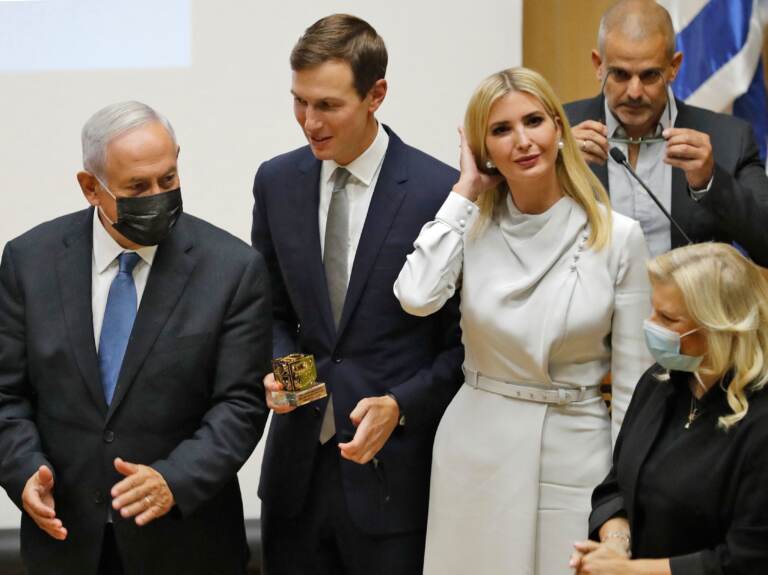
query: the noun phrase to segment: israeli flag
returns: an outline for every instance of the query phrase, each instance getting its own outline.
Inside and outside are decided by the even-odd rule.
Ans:
[[[682,65],[672,89],[676,96],[690,104],[720,112],[730,112],[746,120],[752,125],[764,160],[768,143],[768,104],[761,57],[765,25],[768,21],[768,0],[657,0],[670,12],[676,32],[676,49],[684,53]]]

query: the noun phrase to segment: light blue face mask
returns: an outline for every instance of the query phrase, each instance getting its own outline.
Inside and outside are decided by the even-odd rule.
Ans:
[[[699,327],[682,334],[678,333],[646,319],[644,325],[645,341],[650,352],[659,365],[666,369],[695,373],[703,360],[703,356],[691,356],[680,353],[681,338],[699,330]]]

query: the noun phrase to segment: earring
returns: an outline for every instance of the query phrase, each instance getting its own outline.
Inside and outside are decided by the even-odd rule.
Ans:
[[[488,159],[485,163],[486,168],[490,170],[495,169],[496,167],[496,166],[492,160]]]
[[[564,147],[564,143],[562,139],[560,139],[557,145],[559,150],[562,150]]]

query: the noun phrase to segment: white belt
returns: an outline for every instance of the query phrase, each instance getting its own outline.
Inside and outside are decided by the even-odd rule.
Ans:
[[[599,386],[581,387],[570,389],[561,388],[553,389],[545,389],[538,387],[499,380],[485,376],[471,369],[464,367],[465,383],[471,387],[507,397],[536,402],[563,405],[600,396]]]

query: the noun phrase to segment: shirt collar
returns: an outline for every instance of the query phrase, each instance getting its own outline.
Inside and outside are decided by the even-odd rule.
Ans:
[[[98,208],[94,208],[93,221],[93,259],[96,271],[100,274],[104,272],[120,254],[126,251],[135,251],[148,266],[151,266],[157,250],[157,246],[142,246],[135,250],[127,250],[118,244],[109,234],[102,223],[98,213]]]
[[[675,125],[677,114],[677,108],[675,98],[669,86],[667,88],[667,103],[663,111],[655,131],[653,135],[661,135],[662,131]],[[604,98],[606,125],[608,133],[611,137],[625,134],[624,129],[611,111],[608,105],[607,99]]]
[[[370,185],[385,156],[389,141],[389,136],[380,123],[377,123],[377,133],[372,143],[366,150],[350,163],[342,167],[346,168],[355,179],[367,187]],[[340,165],[333,160],[324,160],[322,168],[323,176],[323,182],[329,183],[333,177],[336,169]]]

